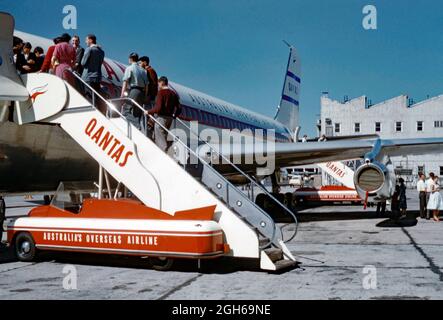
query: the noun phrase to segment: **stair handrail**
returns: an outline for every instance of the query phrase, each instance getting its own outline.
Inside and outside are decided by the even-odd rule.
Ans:
[[[239,173],[244,177],[248,179],[252,184],[258,186],[260,190],[261,190],[271,199],[287,212],[291,216],[294,221],[293,223],[289,223],[284,225],[280,228],[282,230],[289,226],[293,224],[296,226],[292,235],[288,240],[284,240],[285,243],[292,241],[296,236],[298,232],[298,220],[296,216],[290,209],[285,206],[279,201],[261,184],[253,179],[240,168],[229,159],[210,144],[202,139],[201,139],[199,135],[193,131],[191,127],[184,123],[181,119],[177,118],[178,122],[187,128],[193,135],[197,137],[198,140],[209,147],[211,151],[218,155],[221,159],[225,161],[235,169]]]
[[[121,102],[125,101],[129,102],[134,106],[141,110],[144,115],[146,110],[135,101],[131,98],[127,97],[116,98],[107,100],[103,97],[93,88],[82,79],[80,75],[77,72],[67,69],[64,71],[71,74],[91,91],[93,95],[92,98],[92,106],[96,109],[100,111],[96,106],[94,96],[96,96],[100,99],[105,103],[109,112],[109,109],[117,114],[122,118],[130,125],[130,121],[119,111],[118,111],[116,106],[111,103],[114,102]],[[150,119],[154,121],[157,124],[170,135],[174,138],[174,141],[178,142],[189,152],[194,155],[197,159],[210,168],[218,175],[225,180],[227,184],[236,189],[236,187],[214,169],[211,166],[206,160],[202,158],[184,142],[180,140],[177,136],[159,122],[156,118],[151,115],[148,115]],[[260,209],[265,216],[274,224],[272,237],[269,242],[263,247],[267,247],[274,241],[275,235],[275,231],[276,227],[275,223],[268,213],[260,208]],[[131,138],[130,134],[128,133],[128,137]],[[64,80],[69,82],[67,79]],[[245,197],[247,195],[242,195]]]

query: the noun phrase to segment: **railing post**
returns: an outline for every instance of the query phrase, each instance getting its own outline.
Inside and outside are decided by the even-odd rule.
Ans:
[[[99,180],[98,189],[99,187],[98,194],[98,198],[100,201],[103,197],[103,168],[100,164],[99,169]]]

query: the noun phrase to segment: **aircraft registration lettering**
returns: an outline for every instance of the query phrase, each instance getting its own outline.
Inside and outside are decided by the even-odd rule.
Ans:
[[[129,158],[135,154],[131,151],[126,151],[126,146],[124,145],[116,138],[103,126],[100,126],[97,130],[98,123],[97,119],[93,118],[88,124],[85,129],[85,134],[101,148],[113,160],[121,167],[125,167],[128,162]]]

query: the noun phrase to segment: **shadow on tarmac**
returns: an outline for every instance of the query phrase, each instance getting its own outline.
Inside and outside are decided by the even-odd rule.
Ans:
[[[72,252],[44,252],[39,255],[34,263],[52,262],[64,264],[69,264],[86,266],[105,267],[124,268],[128,269],[152,270],[147,260],[139,257],[98,254],[92,254]],[[199,268],[198,260],[186,259],[176,259],[171,269],[167,271],[156,271],[159,272],[178,272],[189,273],[212,274],[220,274],[220,275],[233,273],[241,271],[258,272],[267,272],[260,269],[259,262],[255,259],[241,259],[237,258],[221,257],[222,258],[207,260],[201,260]],[[0,248],[0,264],[18,262],[11,247]],[[287,272],[299,268],[298,264],[293,267],[276,272],[268,272],[274,274],[278,274]]]
[[[384,214],[378,214],[374,211],[362,211],[360,207],[355,210],[344,211],[324,212],[302,212],[297,214],[297,217],[300,223],[314,222],[333,221],[350,221],[354,220],[371,219],[376,219],[387,218],[387,220],[381,223],[377,224],[377,226],[388,227],[388,221],[392,221],[392,227],[405,227],[415,226],[417,223],[417,219],[418,211],[408,211],[407,218],[403,219],[399,219],[398,215],[388,211]],[[386,223],[386,225],[381,225],[382,223]]]

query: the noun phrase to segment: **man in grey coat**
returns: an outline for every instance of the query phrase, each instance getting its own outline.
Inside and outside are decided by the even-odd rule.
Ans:
[[[104,61],[105,53],[97,44],[96,36],[91,34],[86,37],[86,43],[88,47],[85,51],[84,55],[82,59],[81,64],[84,70],[82,76],[83,80],[97,92],[100,93],[101,89],[100,85],[102,78],[102,66]],[[101,106],[104,104],[99,104],[98,107],[104,114],[106,111],[106,106]]]
[[[149,80],[146,70],[138,65],[139,57],[137,53],[131,53],[129,57],[129,65],[126,69],[123,79],[123,85],[121,95],[123,99],[128,93],[128,98],[134,100],[139,106],[128,103],[124,104],[122,108],[122,113],[128,121],[132,123],[138,130],[142,130],[141,124],[143,112],[145,110],[138,108],[141,106],[147,101]]]

